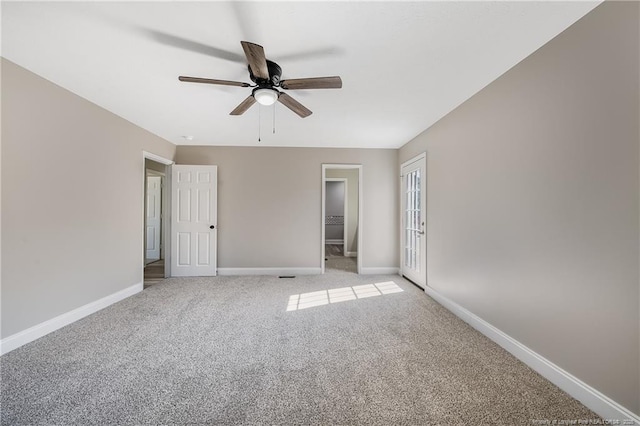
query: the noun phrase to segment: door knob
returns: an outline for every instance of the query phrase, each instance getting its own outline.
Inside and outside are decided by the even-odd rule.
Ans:
[[[216,227],[214,225],[209,225],[211,226],[208,228],[213,229]]]

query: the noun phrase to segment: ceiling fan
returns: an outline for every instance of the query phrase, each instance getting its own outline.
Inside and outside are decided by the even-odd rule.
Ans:
[[[312,115],[311,111],[286,93],[279,91],[278,88],[286,90],[315,89],[329,89],[342,87],[342,79],[338,76],[291,79],[281,80],[282,69],[278,64],[266,59],[263,47],[257,44],[245,41],[240,41],[248,63],[249,77],[256,84],[242,82],[183,76],[179,76],[179,81],[243,87],[253,87],[252,93],[233,110],[229,115],[241,115],[257,102],[263,105],[273,105],[277,100],[302,118]]]

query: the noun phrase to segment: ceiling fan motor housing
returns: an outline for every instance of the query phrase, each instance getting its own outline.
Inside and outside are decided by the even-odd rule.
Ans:
[[[269,79],[261,79],[256,77],[253,73],[250,66],[247,67],[249,71],[250,79],[254,82],[260,87],[269,87],[278,86],[281,78],[282,70],[280,66],[274,62],[266,59],[269,75]]]

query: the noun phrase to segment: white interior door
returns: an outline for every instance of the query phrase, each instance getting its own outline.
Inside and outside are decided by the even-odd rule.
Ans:
[[[424,288],[426,284],[426,175],[426,156],[423,154],[403,164],[401,169],[402,183],[401,193],[402,199],[402,275]]]
[[[161,229],[161,176],[147,176],[146,221],[146,260],[151,261],[160,259]]]
[[[207,166],[173,165],[172,170],[172,209],[171,276],[216,276],[217,240],[217,166]]]

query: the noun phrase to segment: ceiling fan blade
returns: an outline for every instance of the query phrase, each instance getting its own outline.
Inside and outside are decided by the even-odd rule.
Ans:
[[[176,36],[170,34],[146,28],[139,28],[143,33],[157,42],[161,44],[217,58],[233,62],[242,63],[246,62],[244,56],[238,53],[227,51],[219,48]]]
[[[250,84],[242,82],[223,80],[212,79],[192,77],[183,76],[179,76],[179,80],[184,82],[203,83],[211,84],[232,86],[245,87],[250,87]]]
[[[340,47],[331,46],[333,47],[316,48],[312,50],[306,49],[302,52],[293,52],[291,53],[278,55],[275,59],[279,62],[288,62],[304,60],[311,59],[315,59],[327,56],[335,57],[344,55],[344,49]]]
[[[241,115],[249,109],[252,105],[256,103],[256,102],[255,98],[251,95],[250,95],[243,101],[232,111],[231,110],[230,115]]]
[[[269,80],[269,73],[265,56],[264,50],[262,46],[249,42],[245,41],[241,41],[242,46],[244,51],[249,65],[254,76],[261,79]]]
[[[280,83],[280,87],[287,90],[312,89],[325,89],[342,88],[342,79],[338,76],[332,76],[330,77],[322,77],[310,78],[292,79],[282,80]]]
[[[281,103],[298,115],[302,118],[304,118],[312,114],[312,112],[286,93],[280,93],[278,100]]]

